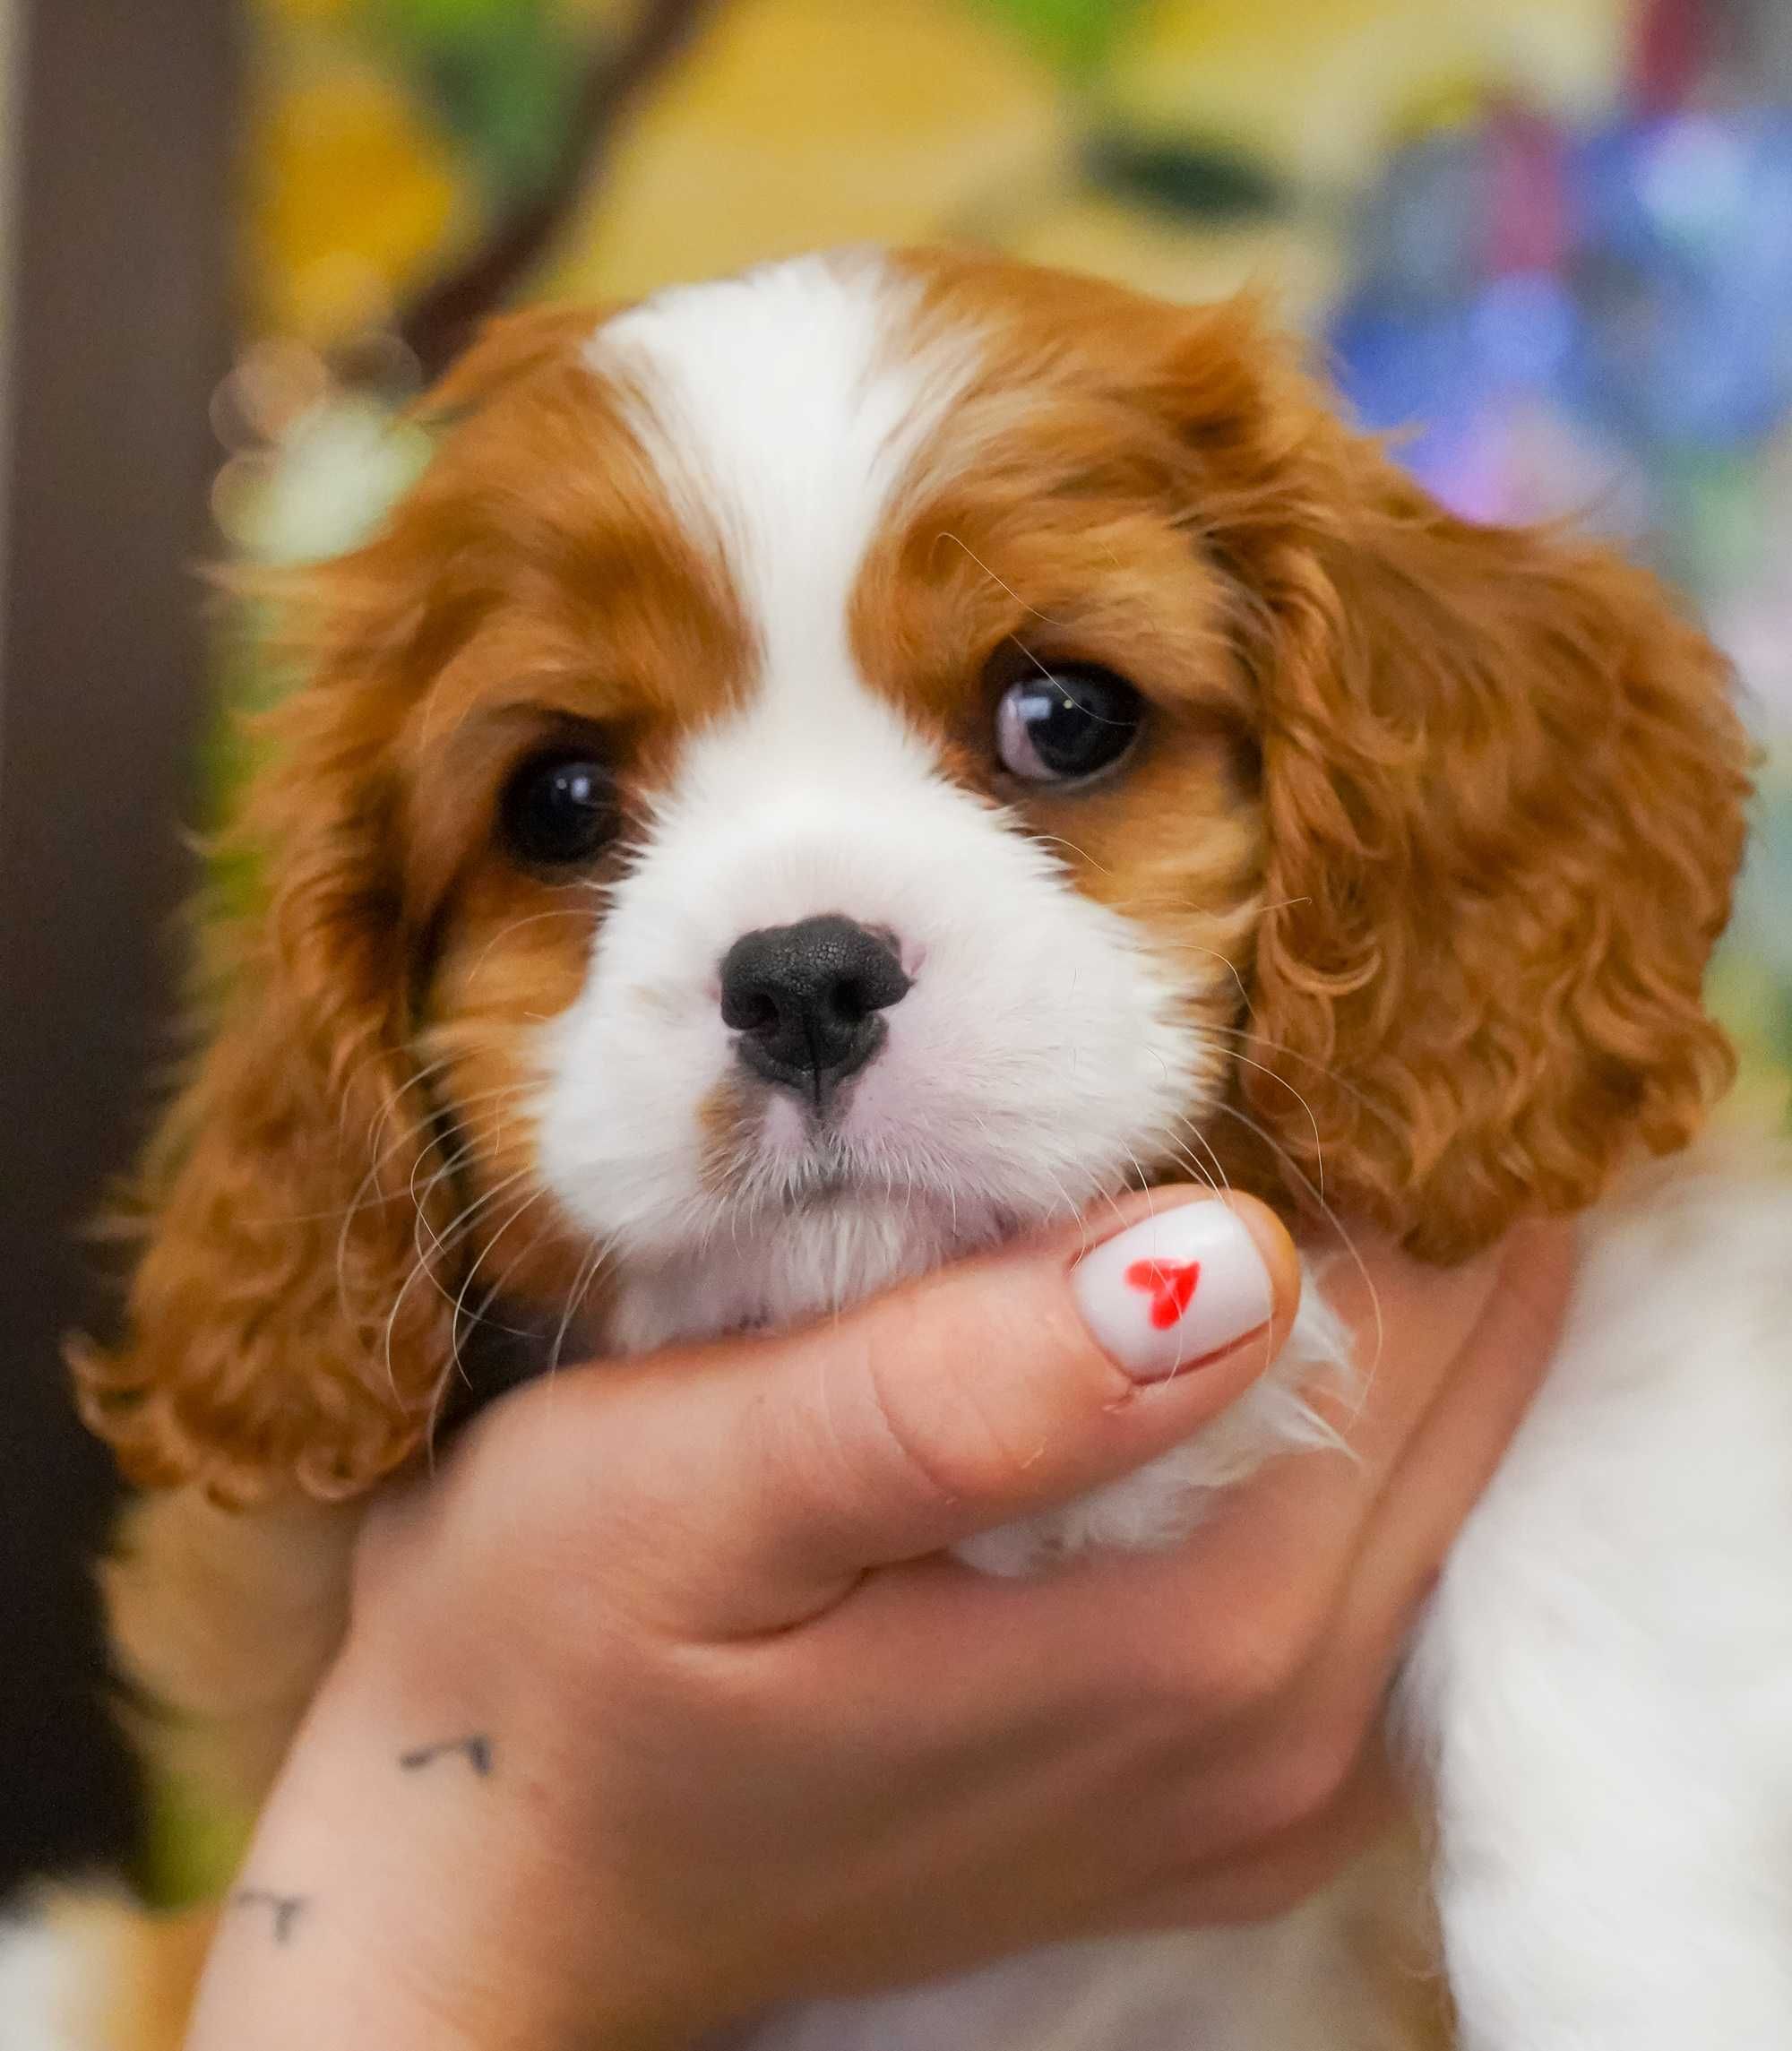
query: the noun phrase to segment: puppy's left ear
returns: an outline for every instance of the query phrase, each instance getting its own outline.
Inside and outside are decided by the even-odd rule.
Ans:
[[[1727,665],[1650,576],[1605,551],[1552,532],[1476,526],[1448,514],[1295,379],[1210,415],[1214,548],[1249,590],[1240,634],[1261,694],[1267,868],[1246,1052],[1236,1085],[1244,1109],[1338,1210],[1370,1216],[1429,1259],[1463,1258],[1527,1214],[1567,1212],[1596,1199],[1626,1156],[1683,1146],[1732,1072],[1729,1047],[1701,1002],[1706,960],[1726,921],[1742,844],[1751,749],[1730,702]]]

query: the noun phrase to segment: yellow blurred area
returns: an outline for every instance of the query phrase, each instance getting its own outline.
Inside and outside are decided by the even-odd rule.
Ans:
[[[1249,156],[1288,177],[1312,199],[1355,187],[1393,133],[1516,82],[1563,108],[1581,110],[1607,96],[1621,63],[1628,0],[1160,0],[1141,8],[1109,73],[1081,102],[1008,19],[975,0],[723,0],[695,47],[642,107],[538,288],[547,295],[607,299],[799,248],[852,241],[971,237],[1185,297],[1208,297],[1248,280],[1270,284],[1294,319],[1325,299],[1335,280],[1333,223],[1306,226],[1314,210],[1259,228],[1207,228],[1109,198],[1077,175],[1080,138],[1093,125]],[[380,314],[478,231],[476,190],[419,89],[357,40],[356,0],[260,0],[271,45],[249,213],[257,325],[320,341]],[[582,35],[612,35],[634,13],[633,0],[555,0],[559,19]]]
[[[835,0],[737,0],[638,124],[547,283],[551,293],[631,296],[674,278],[725,270],[754,258],[849,240],[910,241],[949,233],[983,199],[1047,175],[1064,141],[1057,82],[1019,40],[961,0],[889,0],[854,8]]]
[[[874,8],[830,0],[737,0],[686,71],[646,114],[547,282],[549,293],[628,297],[674,278],[723,271],[760,256],[855,238],[900,241],[970,234],[1036,259],[1114,275],[1173,297],[1205,298],[1252,281],[1270,284],[1288,316],[1297,319],[1329,296],[1336,275],[1332,237],[1296,223],[1249,230],[1197,229],[1093,194],[1076,176],[1074,124],[1093,117],[1147,136],[1165,136],[1256,154],[1297,179],[1327,184],[1366,174],[1389,131],[1419,106],[1517,78],[1559,104],[1583,104],[1608,88],[1623,33],[1623,0],[1517,0],[1495,11],[1470,0],[1173,0],[1148,8],[1092,108],[1080,108],[1017,37],[962,0],[892,0]]]
[[[308,46],[290,67],[270,67],[260,118],[258,143],[248,166],[246,218],[254,327],[319,344],[383,321],[405,287],[428,271],[459,237],[474,231],[472,185],[443,137],[401,83],[367,60],[327,46]],[[280,0],[289,10],[303,4],[321,14],[340,0]]]
[[[1224,146],[1262,153],[1286,171],[1317,185],[1356,184],[1372,171],[1390,135],[1420,107],[1514,84],[1564,111],[1584,111],[1608,100],[1632,28],[1632,0],[1165,0],[1146,11],[1142,31],[1124,45],[1110,86],[1111,99],[1147,133],[1200,134]]]

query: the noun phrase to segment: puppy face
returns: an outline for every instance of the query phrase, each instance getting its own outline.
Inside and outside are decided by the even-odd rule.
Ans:
[[[530,554],[487,569],[491,600],[408,716],[412,849],[456,825],[436,883],[412,886],[436,934],[423,1048],[468,1152],[457,1179],[491,1212],[478,1280],[513,1296],[559,1288],[542,1271],[599,1250],[612,1342],[788,1320],[1116,1189],[1186,1154],[1222,1084],[1242,990],[1229,954],[1251,932],[1261,861],[1246,689],[1224,628],[1222,583],[1191,564],[1173,476],[1142,418],[1133,432],[1043,378],[1031,407],[967,309],[941,303],[922,276],[877,261],[812,261],[738,282],[688,289],[594,329],[564,366],[569,418],[556,459],[603,481],[566,506],[552,544],[483,526],[481,547]],[[444,453],[435,487],[461,518],[540,401],[528,387],[500,400]]]
[[[940,256],[815,258],[667,295],[615,317],[538,316],[486,343],[441,396],[460,423],[384,536],[314,583],[313,668],[248,823],[270,865],[270,902],[244,935],[235,1007],[186,1102],[124,1352],[86,1366],[90,1409],[148,1472],[247,1495],[282,1473],[323,1491],[360,1487],[416,1443],[453,1354],[452,1313],[495,1296],[622,1346],[798,1317],[1142,1179],[1212,1173],[1302,1205],[1341,1202],[1445,1259],[1479,1245],[1523,1211],[1588,1202],[1627,1149],[1684,1140],[1725,1061],[1697,992],[1736,854],[1743,754],[1715,657],[1642,577],[1590,552],[1452,521],[1346,432],[1240,309],[1190,314],[1023,267]],[[229,1195],[253,1176],[314,1209],[319,1185],[353,1190],[330,1253],[301,1225],[254,1236]]]
[[[978,329],[887,264],[814,263],[677,294],[609,323],[583,351],[590,375],[610,384],[651,480],[730,621],[725,674],[668,680],[656,758],[612,827],[625,850],[590,932],[561,926],[578,992],[527,1049],[544,1079],[530,1102],[539,1175],[563,1211],[617,1260],[627,1337],[790,1318],[1110,1191],[1172,1157],[1220,1082],[1237,991],[1225,952],[1248,931],[1260,862],[1241,681],[1217,618],[1218,586],[1189,573],[1170,481],[1127,476],[1139,449],[1044,444],[985,356]],[[1179,918],[1153,920],[1133,843],[1150,838],[1154,799],[1180,811]],[[593,754],[626,780],[631,763],[596,732]],[[694,601],[674,573],[665,596],[680,611]]]

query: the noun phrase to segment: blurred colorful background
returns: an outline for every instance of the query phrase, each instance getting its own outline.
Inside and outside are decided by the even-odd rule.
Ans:
[[[1615,535],[1688,587],[1741,667],[1764,738],[1792,734],[1792,10],[1773,0],[256,0],[253,116],[244,190],[245,351],[213,413],[226,452],[212,502],[223,534],[242,551],[290,556],[348,540],[426,456],[392,415],[484,309],[525,296],[612,300],[792,250],[849,240],[970,239],[1193,299],[1262,283],[1328,356],[1343,394],[1366,425],[1402,431],[1404,458],[1447,502],[1480,519],[1571,515]],[[1749,1045],[1753,1084],[1792,1048],[1792,763],[1772,764],[1751,890],[1721,973],[1721,997]]]
[[[221,715],[282,687],[249,634],[165,635],[165,718],[142,725],[141,758],[163,765],[118,825],[117,660],[78,631],[118,617],[107,564],[155,520],[143,479],[172,480],[156,601],[198,616],[177,562],[211,554],[290,560],[350,543],[429,458],[403,408],[486,313],[532,297],[614,299],[803,247],[855,240],[969,239],[1193,300],[1259,284],[1328,361],[1346,402],[1450,503],[1477,519],[1568,513],[1654,562],[1689,590],[1736,661],[1766,754],[1754,857],[1714,988],[1746,1052],[1743,1104],[1780,1116],[1792,1057],[1792,13],[1787,0],[39,0],[0,72],[23,109],[24,205],[9,412],[16,426],[6,598],[54,659],[9,674],[0,720],[0,910],[39,942],[70,875],[89,892],[87,924],[142,908],[134,885],[177,809],[202,820],[224,803],[237,767]],[[17,1077],[20,1119],[0,1129],[16,1151],[34,1114],[45,1134],[23,1174],[58,1172],[67,1211],[121,1153],[168,983],[159,960],[134,969],[124,1007],[145,1018],[126,1052],[99,1059],[88,990],[116,950],[82,970],[41,950],[31,988],[69,994]],[[11,1856],[41,1860],[67,1849],[55,1820],[95,1784],[90,1642],[51,1689],[0,1670],[0,1741],[16,1726],[33,1762],[38,1820]],[[62,1524],[44,1483],[15,1500],[0,1586],[74,1586],[98,1486],[89,1461]],[[40,1395],[19,1473],[75,1472],[51,1359],[26,1361]],[[99,736],[111,798],[83,786],[86,825],[43,852],[46,763],[73,789]],[[163,1814],[163,1878],[177,1889],[198,1840]],[[86,506],[85,552],[53,520],[64,501]],[[144,456],[132,438],[151,419],[184,437]],[[39,1627],[88,1632],[73,1593]],[[39,1726],[59,1698],[80,1742]],[[47,1246],[42,1202],[13,1217]],[[194,366],[173,383],[175,352],[198,333]],[[89,421],[84,468],[66,452]]]

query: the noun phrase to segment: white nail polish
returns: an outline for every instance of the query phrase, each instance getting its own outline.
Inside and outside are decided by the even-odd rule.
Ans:
[[[1227,1205],[1216,1200],[1178,1203],[1143,1220],[1081,1257],[1073,1272],[1072,1286],[1090,1333],[1116,1362],[1139,1381],[1160,1380],[1202,1360],[1265,1323],[1272,1310],[1272,1288],[1266,1267],[1249,1233]]]

